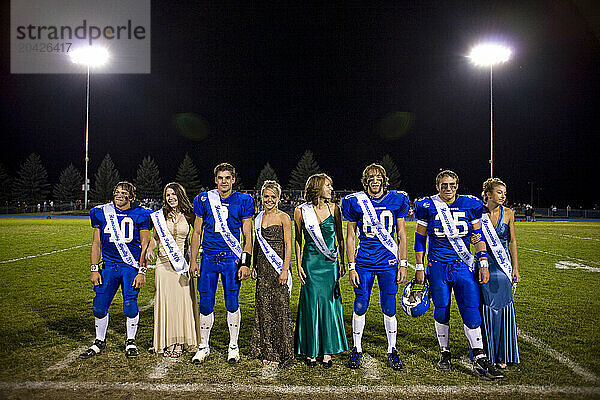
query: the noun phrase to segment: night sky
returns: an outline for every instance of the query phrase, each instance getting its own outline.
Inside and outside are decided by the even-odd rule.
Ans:
[[[157,161],[164,184],[173,179],[186,151],[191,155],[206,186],[212,186],[212,166],[226,160],[237,166],[246,188],[252,186],[265,163],[270,161],[284,186],[302,153],[310,148],[320,166],[333,177],[335,189],[360,189],[360,174],[365,165],[389,153],[400,169],[403,189],[413,198],[434,193],[434,178],[440,168],[451,168],[461,176],[461,193],[479,194],[482,181],[489,176],[489,69],[474,67],[466,56],[473,45],[486,39],[496,39],[513,47],[513,59],[494,69],[495,174],[508,184],[509,202],[528,202],[533,181],[535,205],[550,206],[592,207],[600,202],[598,167],[600,108],[600,39],[597,8],[592,1],[395,1],[383,6],[311,6],[247,7],[221,2],[152,2],[152,73],[147,75],[91,74],[90,154],[90,178],[107,152],[112,156],[122,178],[133,180],[141,159],[149,154]],[[3,2],[0,10],[2,36],[0,76],[1,162],[13,177],[29,153],[39,153],[53,183],[57,182],[60,171],[71,162],[84,174],[85,75],[10,75],[9,1]],[[181,137],[174,123],[175,114],[194,111],[208,123],[211,136],[200,142]],[[383,117],[395,112],[413,112],[415,124],[403,137],[383,139],[377,130]]]

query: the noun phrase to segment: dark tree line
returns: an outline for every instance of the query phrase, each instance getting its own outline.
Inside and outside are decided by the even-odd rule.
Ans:
[[[0,166],[0,199],[3,205],[9,202],[24,202],[31,205],[44,202],[49,199],[51,188],[46,170],[39,155],[32,152],[21,166],[15,178],[11,177],[1,163]],[[309,176],[323,171],[317,163],[312,152],[308,149],[301,157],[290,175],[287,185],[279,181],[277,173],[268,161],[263,167],[253,188],[244,187],[239,176],[236,185],[236,189],[253,189],[260,190],[265,180],[275,180],[285,187],[296,190],[302,190]],[[110,155],[107,153],[93,176],[89,196],[91,201],[99,203],[111,201],[114,185],[122,179]],[[152,157],[146,156],[138,167],[136,176],[133,182],[136,187],[138,199],[161,199],[164,182],[161,178],[159,168]],[[73,164],[69,164],[60,174],[59,181],[52,187],[52,198],[58,202],[74,202],[83,199],[83,178],[81,173]],[[178,167],[175,180],[183,185],[190,199],[199,193],[202,187],[198,175],[198,171],[191,157],[187,153]],[[390,189],[399,189],[400,173],[393,159],[386,154],[379,163],[386,169],[390,182]]]

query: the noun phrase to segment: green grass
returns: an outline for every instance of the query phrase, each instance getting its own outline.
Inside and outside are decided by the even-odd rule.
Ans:
[[[431,385],[480,387],[510,385],[600,387],[600,381],[587,381],[565,365],[525,340],[519,341],[522,363],[507,370],[505,380],[491,383],[479,380],[456,359],[469,353],[457,307],[453,304],[451,323],[451,344],[455,360],[453,370],[445,374],[436,370],[438,351],[431,310],[421,318],[409,318],[398,308],[398,349],[405,366],[402,373],[393,372],[385,363],[386,342],[377,288],[373,292],[363,342],[363,350],[375,359],[379,378],[369,378],[363,369],[351,370],[345,367],[347,354],[334,357],[334,366],[331,370],[310,369],[300,362],[279,372],[274,378],[263,379],[261,361],[248,359],[249,344],[254,316],[254,281],[243,282],[240,300],[243,319],[240,340],[243,361],[231,367],[225,360],[228,339],[222,290],[218,291],[214,326],[211,338],[211,355],[202,366],[193,366],[189,361],[190,355],[171,366],[166,378],[152,379],[147,377],[161,357],[142,350],[139,358],[130,361],[122,355],[125,331],[121,297],[118,293],[112,306],[107,351],[99,357],[85,361],[75,360],[60,370],[47,370],[76,348],[91,343],[94,333],[91,305],[93,293],[89,277],[89,255],[92,232],[88,220],[66,219],[35,220],[29,219],[0,219],[0,382],[38,381],[184,383],[317,386],[390,385],[396,386]],[[600,223],[517,223],[521,280],[515,298],[518,326],[523,332],[540,340],[600,378],[600,346],[597,339],[600,310],[599,273],[582,270],[559,270],[554,265],[560,261],[577,261],[590,267],[600,268]],[[152,345],[153,309],[141,312],[137,346],[144,350]],[[351,344],[352,291],[346,276],[340,281],[348,339]],[[148,304],[154,295],[154,275],[151,269],[139,299],[140,307]],[[68,392],[58,390],[46,393],[33,391],[3,393],[19,399],[25,393],[70,399]],[[291,312],[295,318],[300,285],[295,273]],[[82,246],[74,249],[11,262],[4,261],[73,247]],[[407,223],[410,250],[416,224]],[[93,398],[116,395],[91,390],[88,394]],[[409,262],[414,262],[414,255],[409,250]],[[550,393],[548,398],[565,397]],[[409,269],[409,279],[415,272]],[[256,397],[242,394],[242,398]]]

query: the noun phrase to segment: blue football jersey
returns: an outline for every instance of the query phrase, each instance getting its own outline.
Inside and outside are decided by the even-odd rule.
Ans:
[[[436,207],[430,197],[424,197],[415,201],[415,216],[418,224],[422,225],[427,227],[427,235],[429,240],[428,249],[428,259],[446,262],[460,259],[445,235],[441,223]],[[457,195],[456,200],[448,205],[456,226],[459,232],[459,236],[464,242],[467,248],[470,249],[470,239],[472,232],[472,224],[479,222],[484,211],[483,202],[474,196],[466,195]]]
[[[210,205],[207,192],[202,192],[194,198],[194,211],[197,216],[203,219],[204,224],[202,246],[204,251],[229,251],[231,250],[219,232],[215,232],[215,222]],[[243,219],[252,218],[254,213],[254,201],[250,195],[238,192],[234,192],[226,198],[221,198],[221,204],[227,207],[227,224],[232,234],[239,240],[241,229]]]
[[[359,245],[357,250],[356,259],[357,264],[371,270],[378,270],[385,269],[397,264],[397,260],[393,254],[380,241],[367,223],[357,199],[353,194],[344,197],[342,201],[342,214],[347,221],[357,222]],[[396,222],[397,218],[403,218],[408,214],[409,208],[409,198],[406,192],[400,191],[390,190],[378,199],[374,199],[367,195],[370,199],[381,223],[384,225],[393,238],[395,234]]]
[[[141,253],[140,230],[151,230],[153,226],[150,216],[152,210],[140,206],[136,206],[125,210],[121,210],[115,207],[118,222],[125,242],[136,260],[139,261]],[[90,214],[91,224],[93,228],[97,228],[101,230],[102,258],[104,262],[113,263],[124,263],[113,241],[108,229],[102,206],[102,204],[91,209]]]

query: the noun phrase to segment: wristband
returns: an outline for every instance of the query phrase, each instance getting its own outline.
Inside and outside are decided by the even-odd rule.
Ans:
[[[408,264],[407,260],[400,260],[399,265],[399,267],[403,267],[406,268]]]
[[[418,271],[424,271],[424,264],[416,264],[415,266],[415,270]]]
[[[138,274],[140,274],[145,275],[147,270],[147,267],[145,267],[139,266],[138,269]]]
[[[481,260],[479,260],[480,268],[489,268],[489,265],[487,260],[485,259]]]
[[[91,264],[91,267],[90,268],[91,272],[98,272],[99,270],[99,264]]]
[[[249,267],[251,264],[251,254],[247,253],[248,252],[243,252],[240,261],[240,267]]]
[[[478,259],[487,258],[488,254],[486,250],[483,250],[478,252],[477,251],[476,255]]]
[[[349,262],[348,265],[348,271],[351,271],[356,269],[356,263],[354,262]]]

